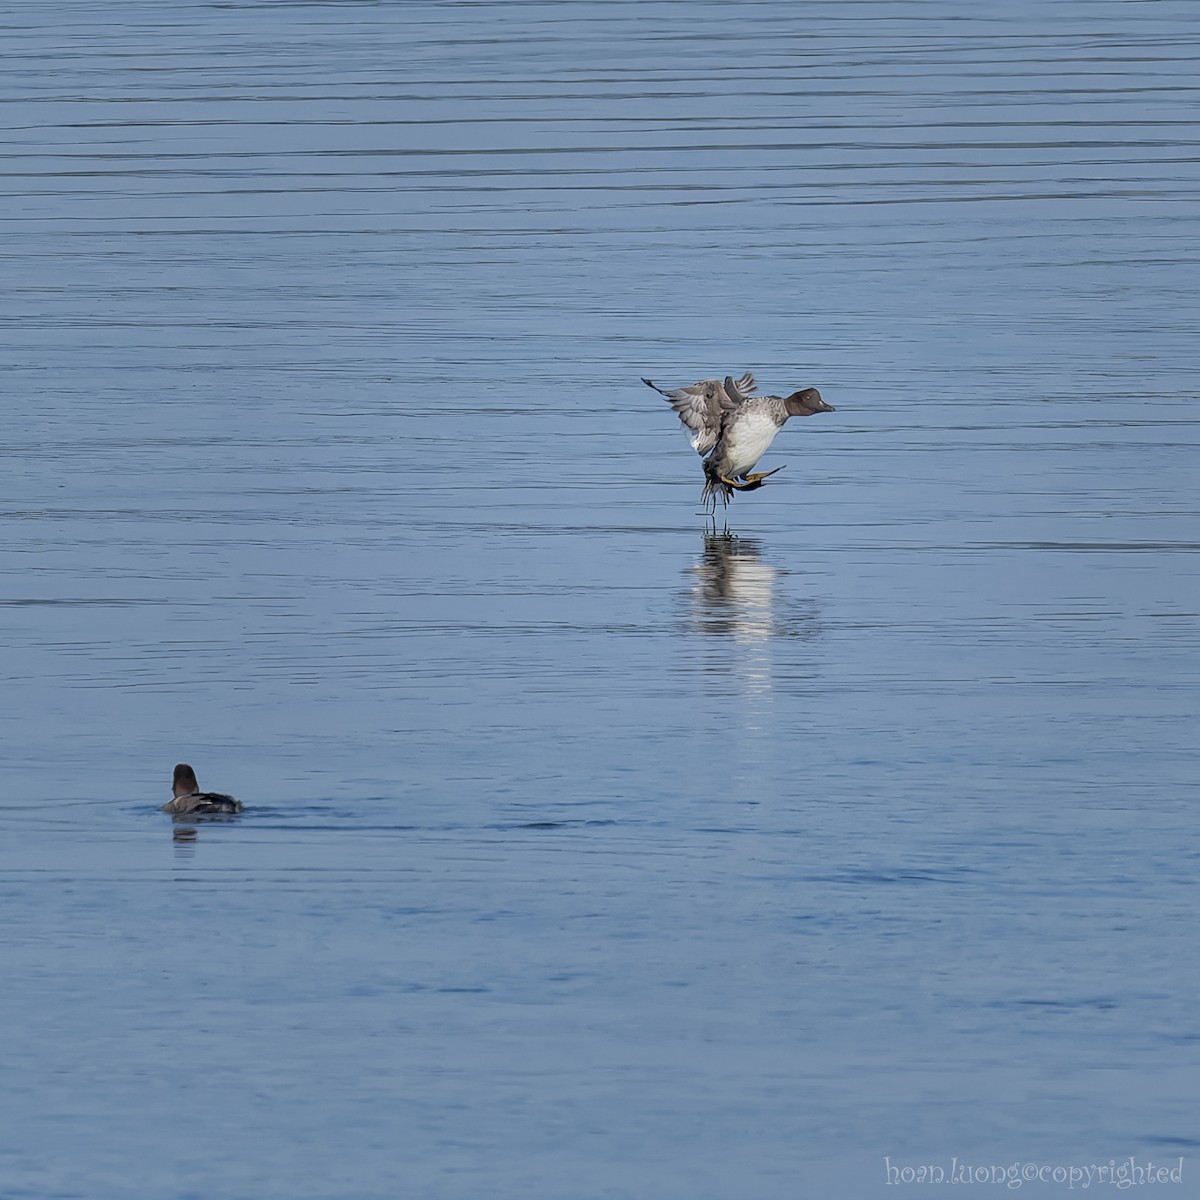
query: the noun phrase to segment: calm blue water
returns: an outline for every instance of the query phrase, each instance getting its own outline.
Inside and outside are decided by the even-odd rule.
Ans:
[[[0,330],[5,365],[0,583],[4,787],[0,793],[0,1194],[7,1200],[393,1200],[397,1197],[705,1200],[946,1195],[947,1189],[888,1184],[884,1163],[1086,1165],[1128,1157],[1183,1165],[1182,1198],[1200,1173],[1197,905],[1197,454],[1200,18],[1185,0],[1065,0],[992,7],[961,2],[161,3],[61,1],[6,11]],[[787,426],[762,464],[789,467],[705,534],[698,458],[643,374],[670,386],[750,367],[769,392],[817,385],[838,411]],[[233,823],[173,826],[159,811],[177,760],[248,806]]]

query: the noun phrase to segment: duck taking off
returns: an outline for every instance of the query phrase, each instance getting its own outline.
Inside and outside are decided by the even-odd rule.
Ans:
[[[714,510],[718,496],[727,506],[735,491],[755,490],[782,467],[757,474],[751,471],[791,416],[809,416],[819,412],[835,411],[833,406],[825,402],[815,388],[802,389],[786,397],[755,395],[756,385],[753,375],[747,371],[738,381],[727,375],[723,382],[712,378],[668,392],[644,377],[642,381],[666,398],[691,434],[691,444],[702,457],[705,481],[701,499]]]
[[[192,814],[205,815],[242,813],[243,805],[233,797],[225,794],[200,792],[194,770],[190,765],[182,763],[174,767],[173,784],[173,800],[161,806],[163,811],[175,814]]]

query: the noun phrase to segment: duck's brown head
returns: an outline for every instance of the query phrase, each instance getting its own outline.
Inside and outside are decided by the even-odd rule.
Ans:
[[[181,763],[174,767],[173,786],[173,796],[177,797],[190,795],[199,791],[198,782],[193,768],[189,764]]]
[[[807,388],[796,392],[786,398],[785,403],[788,416],[809,416],[819,412],[826,412],[835,411],[834,407],[823,400],[818,390],[814,388]]]

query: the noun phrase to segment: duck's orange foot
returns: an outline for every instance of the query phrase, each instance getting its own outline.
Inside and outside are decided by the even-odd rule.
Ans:
[[[751,473],[745,477],[748,484],[756,486],[761,486],[764,480],[783,469],[788,464],[782,464],[781,466],[765,472],[757,473]]]
[[[732,488],[741,491],[759,489],[768,477],[783,469],[784,464],[779,467],[767,472],[751,473],[743,479],[736,479],[724,476],[719,476],[721,482]]]

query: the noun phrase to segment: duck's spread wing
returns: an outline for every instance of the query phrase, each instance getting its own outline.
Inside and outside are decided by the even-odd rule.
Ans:
[[[736,393],[736,402],[741,402],[753,396],[756,390],[756,381],[754,375],[747,370],[740,378],[733,382],[733,389]],[[730,377],[727,376],[725,382],[726,391],[729,391]]]
[[[753,375],[747,372],[737,382],[728,376],[723,383],[717,379],[704,380],[690,386],[669,391],[660,388],[647,378],[642,381],[668,399],[684,426],[691,431],[691,444],[700,455],[706,455],[717,442],[725,415],[733,410],[753,393],[755,386]]]
[[[729,376],[725,377],[722,390],[731,402],[724,410],[731,411],[754,395],[756,386],[754,377],[750,372],[746,372],[740,379],[736,380]]]

